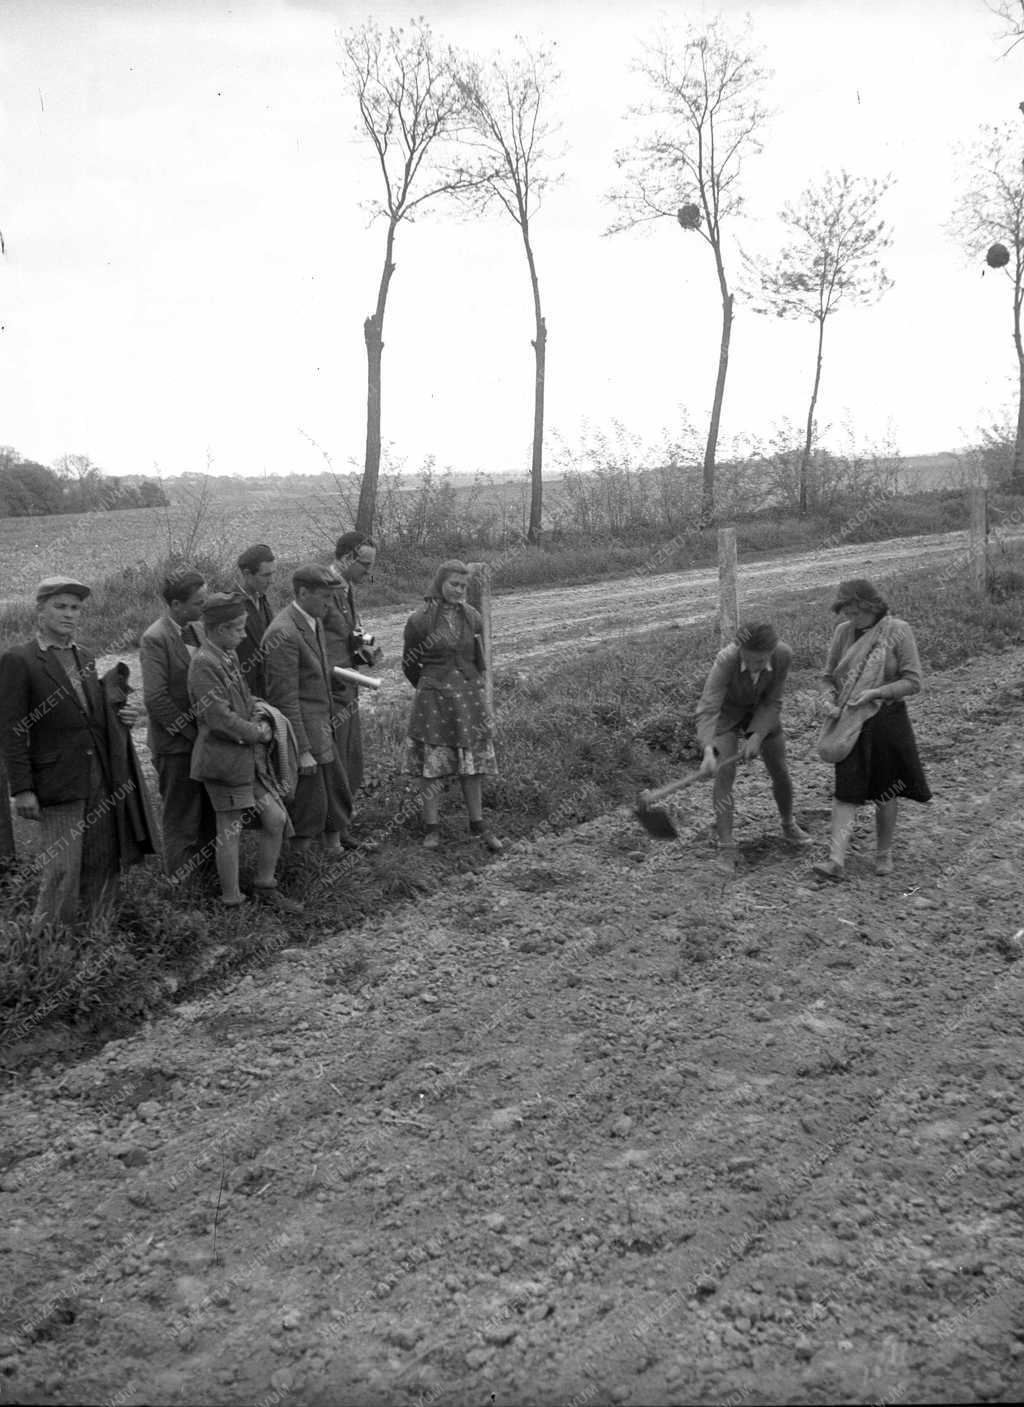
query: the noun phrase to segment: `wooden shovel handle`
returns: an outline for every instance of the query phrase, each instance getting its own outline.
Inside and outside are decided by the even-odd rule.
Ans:
[[[670,796],[695,784],[700,781],[710,780],[702,776],[698,771],[653,790],[647,790],[641,793],[639,799],[639,804],[644,807],[648,807],[656,805]]]
[[[641,793],[639,800],[640,805],[646,807],[656,805],[673,794],[686,789],[700,782],[714,780],[698,771],[664,785],[658,789],[645,791]],[[739,765],[740,759],[738,752],[735,757],[719,764],[720,768]]]

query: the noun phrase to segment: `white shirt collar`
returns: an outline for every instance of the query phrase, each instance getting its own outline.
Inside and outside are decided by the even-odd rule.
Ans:
[[[747,662],[740,656],[740,672],[746,672],[752,676],[755,680],[759,676],[761,672],[773,672],[770,660],[756,674],[748,668]]]

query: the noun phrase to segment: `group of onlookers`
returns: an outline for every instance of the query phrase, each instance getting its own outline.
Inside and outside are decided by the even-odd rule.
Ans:
[[[221,905],[237,909],[247,901],[240,888],[240,841],[246,826],[259,830],[251,898],[288,914],[303,913],[303,904],[278,888],[278,864],[286,839],[292,854],[338,856],[349,850],[377,851],[373,837],[353,833],[354,799],[365,779],[357,671],[378,662],[380,652],[360,621],[354,589],[373,572],[377,549],[371,539],[353,531],[338,538],[332,564],[305,563],[292,573],[290,602],[275,612],[267,600],[277,564],[271,547],[257,543],[239,556],[236,590],[212,591],[197,571],[181,570],[163,582],[164,612],[140,637],[140,658],[147,738],[161,803],[160,833],[165,873],[177,885],[201,888],[217,880]],[[37,587],[37,635],[0,657],[0,755],[6,759],[15,811],[43,825],[35,866],[41,879],[34,926],[73,922],[82,906],[89,916],[112,906],[122,868],[157,849],[157,827],[129,731],[140,715],[129,697],[126,666],[120,663],[99,679],[94,657],[77,643],[76,633],[90,587],[68,576],[49,577]],[[472,832],[493,853],[503,848],[482,822],[481,776],[496,772],[491,720],[484,701],[481,618],[465,601],[469,569],[452,560],[439,568],[424,608],[407,625],[403,669],[417,689],[404,770],[421,778],[426,847],[439,845],[438,805],[447,776],[461,778]]]
[[[162,809],[164,871],[176,885],[218,883],[220,904],[235,910],[248,901],[240,888],[240,839],[246,825],[259,829],[252,899],[291,915],[304,906],[278,889],[277,868],[285,840],[298,857],[379,848],[373,838],[353,831],[354,797],[364,782],[358,671],[380,657],[357,612],[354,589],[373,571],[377,551],[371,539],[349,532],[338,539],[332,564],[306,563],[291,574],[292,600],[274,613],[267,599],[277,563],[269,545],[257,543],[239,556],[237,590],[209,592],[201,574],[185,569],[164,582],[165,612],[141,635],[140,658],[148,738]],[[38,584],[36,636],[0,656],[0,749],[17,813],[41,824],[35,928],[74,921],[81,902],[91,914],[113,903],[121,870],[157,849],[157,829],[129,730],[138,717],[122,662],[98,677],[94,659],[75,639],[88,585],[59,575]],[[820,880],[841,880],[857,808],[870,801],[876,812],[876,873],[889,875],[898,801],[931,799],[904,700],[920,688],[921,669],[911,628],[896,617],[871,582],[841,582],[832,610],[842,617],[829,648],[820,755],[836,767],[829,859],[813,866]],[[484,685],[487,664],[481,615],[467,603],[469,568],[454,559],[440,565],[422,606],[406,622],[401,668],[415,689],[402,771],[420,780],[424,848],[440,847],[440,796],[449,778],[459,778],[472,835],[494,854],[503,848],[483,820],[482,778],[497,773],[492,720]],[[712,778],[718,861],[730,871],[736,863],[732,794],[737,763],[760,756],[768,770],[785,840],[806,847],[812,838],[797,821],[780,717],[792,652],[770,622],[744,625],[714,660],[696,711],[703,773]]]

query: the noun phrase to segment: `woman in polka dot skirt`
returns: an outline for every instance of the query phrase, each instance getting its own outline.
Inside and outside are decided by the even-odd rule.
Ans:
[[[492,722],[486,707],[483,676],[482,617],[466,603],[469,574],[465,563],[450,559],[441,564],[428,591],[426,605],[408,618],[404,634],[403,673],[417,689],[409,721],[403,771],[421,778],[424,848],[435,849],[440,845],[439,802],[447,777],[458,776],[467,806],[470,830],[492,853],[501,853],[502,843],[487,830],[482,814],[482,776],[497,774]]]

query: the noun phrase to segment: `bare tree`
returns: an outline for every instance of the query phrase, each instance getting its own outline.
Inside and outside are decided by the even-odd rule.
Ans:
[[[787,204],[779,215],[790,237],[768,269],[755,270],[760,286],[760,298],[754,302],[757,310],[785,318],[809,319],[817,324],[816,361],[799,468],[799,511],[802,517],[808,510],[808,475],[815,433],[815,417],[821,381],[826,320],[844,304],[868,304],[880,298],[893,284],[879,258],[892,243],[892,229],[877,210],[892,181],[890,177],[874,179],[851,176],[845,170],[808,185],[795,204]]]
[[[1024,0],[992,0],[988,7],[991,12],[1004,26],[1000,39],[1008,44],[1002,56],[1006,57],[1024,38]]]
[[[1012,290],[1012,336],[1017,361],[1018,387],[1017,423],[1013,457],[1012,485],[1015,492],[1024,492],[1024,341],[1022,337],[1022,308],[1024,304],[1024,141],[1019,124],[983,127],[976,143],[963,154],[963,174],[961,188],[950,223],[950,229],[972,259],[984,255],[991,269],[1003,270]]]
[[[714,521],[716,453],[728,366],[734,299],[726,272],[723,229],[742,209],[740,178],[743,158],[760,150],[760,134],[768,114],[760,95],[767,75],[750,40],[749,27],[735,35],[720,16],[699,27],[690,27],[680,35],[664,31],[646,48],[638,67],[654,94],[644,106],[631,108],[629,115],[643,124],[638,139],[615,158],[625,184],[610,196],[620,213],[609,234],[660,219],[677,219],[683,230],[696,233],[711,249],[721,297],[722,320],[717,373],[703,464],[701,524]]]
[[[531,49],[521,38],[519,51],[513,59],[496,58],[487,63],[468,62],[459,80],[472,130],[471,141],[476,151],[473,193],[474,205],[484,208],[496,201],[519,226],[529,273],[535,320],[535,383],[528,541],[537,542],[541,529],[543,498],[543,449],[547,330],[543,313],[530,223],[546,190],[562,176],[549,167],[553,157],[548,145],[555,131],[545,112],[558,79],[549,51],[543,48]]]
[[[383,329],[389,286],[395,270],[394,250],[397,227],[434,198],[458,192],[466,184],[463,176],[443,166],[446,143],[456,137],[463,118],[463,103],[451,48],[438,44],[425,20],[418,19],[406,29],[392,28],[385,35],[372,20],[342,35],[349,88],[357,100],[363,129],[373,145],[383,182],[384,196],[370,203],[372,214],[386,220],[385,254],[374,312],[363,321],[368,370],[366,449],[356,528],[367,535],[372,531],[381,458],[381,401]]]

